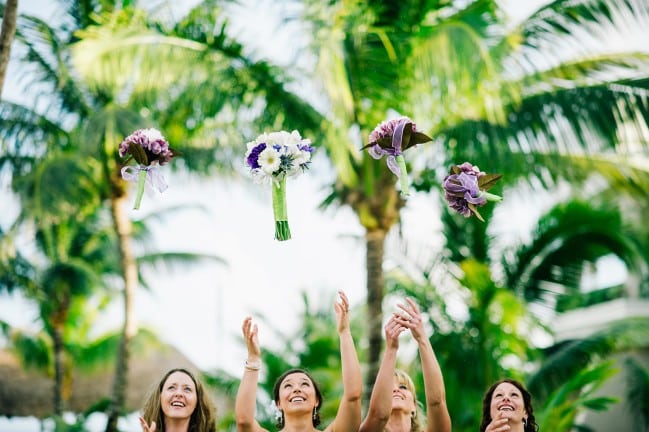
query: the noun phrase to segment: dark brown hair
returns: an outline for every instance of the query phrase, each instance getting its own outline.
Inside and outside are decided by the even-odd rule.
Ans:
[[[502,379],[492,384],[484,395],[482,406],[482,418],[479,431],[484,432],[492,420],[490,410],[492,396],[497,386],[503,383],[508,383],[516,387],[521,391],[524,403],[524,407],[527,414],[527,419],[525,423],[524,430],[526,432],[537,432],[539,428],[535,420],[532,403],[532,396],[520,382],[512,379]]]
[[[321,392],[317,384],[309,372],[305,370],[297,368],[288,370],[278,377],[273,388],[273,399],[277,405],[279,398],[279,393],[281,384],[287,376],[297,373],[301,373],[307,376],[313,385],[318,403],[318,407],[321,408],[323,400]],[[320,416],[316,409],[312,417],[313,425],[316,428],[320,423]],[[283,411],[282,416],[278,420],[277,428],[282,429],[284,426],[284,422]]]

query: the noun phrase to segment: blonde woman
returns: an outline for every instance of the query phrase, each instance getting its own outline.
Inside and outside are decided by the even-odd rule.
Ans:
[[[406,303],[398,305],[399,310],[393,314],[385,326],[386,346],[371,396],[367,415],[360,426],[360,432],[451,432],[451,420],[447,409],[444,384],[441,370],[425,330],[418,306],[410,299],[406,299]],[[426,422],[422,421],[424,414],[419,411],[414,384],[406,372],[396,369],[397,352],[399,347],[399,336],[408,329],[417,343],[424,380],[424,386],[426,402]]]

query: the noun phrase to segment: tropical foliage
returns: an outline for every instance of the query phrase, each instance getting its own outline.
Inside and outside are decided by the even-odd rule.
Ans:
[[[7,173],[23,210],[18,225],[3,230],[0,251],[0,291],[20,291],[38,301],[45,328],[55,342],[74,319],[78,303],[109,279],[123,294],[124,322],[107,429],[114,431],[121,411],[136,317],[131,303],[137,286],[147,286],[138,266],[139,233],[146,231],[143,221],[132,221],[127,211],[129,186],[119,175],[118,141],[139,127],[156,126],[182,155],[172,167],[198,174],[229,174],[242,152],[234,146],[250,140],[262,129],[297,129],[325,147],[335,178],[325,179],[331,190],[323,205],[338,204],[352,208],[365,232],[367,308],[363,312],[363,357],[367,365],[366,390],[370,392],[381,351],[385,286],[393,294],[411,296],[426,309],[446,379],[451,414],[457,430],[475,430],[482,393],[491,381],[505,375],[525,380],[540,400],[539,417],[544,428],[557,431],[573,428],[579,409],[605,409],[612,401],[593,393],[614,371],[600,357],[646,344],[647,324],[642,320],[620,322],[591,336],[545,350],[532,341],[557,312],[617,296],[638,298],[649,294],[649,237],[645,223],[648,210],[649,79],[647,47],[609,44],[626,29],[645,29],[649,11],[645,2],[633,0],[557,0],[543,5],[513,24],[495,0],[451,1],[293,1],[292,16],[306,47],[298,67],[282,69],[265,60],[251,59],[246,48],[229,35],[226,10],[218,0],[203,0],[178,21],[170,21],[138,7],[137,2],[95,1],[61,3],[62,16],[57,23],[26,15],[18,17],[16,39],[25,79],[36,97],[24,105],[5,101],[0,104],[0,173]],[[505,174],[497,192],[507,199],[549,191],[557,206],[540,218],[528,241],[499,244],[497,223],[508,224],[512,215],[488,205],[481,213],[488,223],[460,217],[439,206],[445,241],[438,249],[429,246],[424,263],[413,263],[413,257],[386,279],[383,271],[388,239],[410,198],[400,195],[390,169],[361,150],[373,128],[384,119],[407,114],[434,142],[411,149],[405,157],[417,194],[437,198],[439,185],[450,166],[468,160],[489,172]],[[266,406],[274,378],[289,365],[307,364],[329,394],[337,395],[337,346],[328,311],[312,310],[307,297],[300,332],[285,340],[290,355],[269,350],[263,354],[267,370],[261,406]],[[582,292],[582,280],[589,267],[612,255],[625,264],[630,283],[593,296]],[[36,262],[13,247],[20,225],[33,222],[43,262]],[[647,423],[643,385],[631,386],[638,418]],[[231,387],[236,383],[223,373],[208,379]],[[329,418],[336,400],[327,401],[322,415]],[[162,254],[155,258],[192,258],[190,254]],[[637,377],[647,372],[628,364]]]

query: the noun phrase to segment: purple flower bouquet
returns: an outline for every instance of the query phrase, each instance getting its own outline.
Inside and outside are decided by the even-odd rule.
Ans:
[[[288,221],[286,198],[286,177],[296,177],[308,168],[311,162],[311,154],[314,150],[309,139],[303,139],[297,130],[292,132],[281,131],[262,134],[253,141],[247,143],[247,151],[245,155],[245,162],[251,173],[254,182],[258,184],[272,184],[272,198],[275,223],[275,239],[279,241],[289,240],[291,236]]]
[[[409,183],[405,160],[403,156],[404,151],[419,144],[433,141],[430,137],[418,131],[415,124],[407,117],[401,117],[380,123],[371,133],[369,137],[369,144],[363,147],[363,149],[367,148],[370,155],[375,159],[380,159],[382,156],[387,155],[387,164],[389,169],[400,179],[401,195],[409,195]]]
[[[131,182],[137,182],[137,191],[134,209],[139,209],[145,186],[147,184],[162,193],[168,187],[162,175],[159,171],[159,166],[163,165],[169,162],[173,157],[178,155],[178,152],[172,150],[159,130],[152,128],[146,129],[138,129],[130,135],[125,138],[119,146],[119,153],[120,157],[128,156],[124,163],[128,163],[131,159],[136,161],[137,165],[125,165],[121,170],[121,174],[124,179]]]
[[[476,208],[485,205],[488,201],[497,202],[502,201],[502,197],[486,192],[503,176],[500,174],[487,174],[479,170],[479,168],[467,162],[460,165],[451,166],[450,173],[444,178],[443,185],[446,199],[450,208],[467,217],[474,215],[480,220],[484,222],[484,220]]]

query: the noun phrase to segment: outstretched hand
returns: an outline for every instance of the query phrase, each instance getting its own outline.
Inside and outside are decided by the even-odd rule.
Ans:
[[[340,333],[349,328],[349,303],[348,299],[346,295],[343,291],[338,291],[338,293],[340,300],[335,302],[334,305],[337,321],[337,331]]]
[[[422,320],[418,306],[412,299],[406,298],[406,304],[399,304],[397,305],[401,311],[395,312],[394,316],[398,323],[404,327],[410,329],[413,336],[417,341],[423,340],[427,337],[423,320]]]
[[[145,419],[141,416],[140,415],[139,419],[142,429],[143,432],[154,432],[157,430],[155,421],[152,421],[150,425],[148,425]]]
[[[251,317],[246,317],[243,322],[242,328],[244,340],[246,344],[248,353],[248,359],[257,359],[261,357],[261,352],[259,343],[258,338],[258,328],[257,324],[254,324]]]
[[[386,348],[398,349],[399,345],[399,337],[402,332],[406,330],[406,327],[399,323],[397,318],[394,314],[388,321],[385,326]]]

